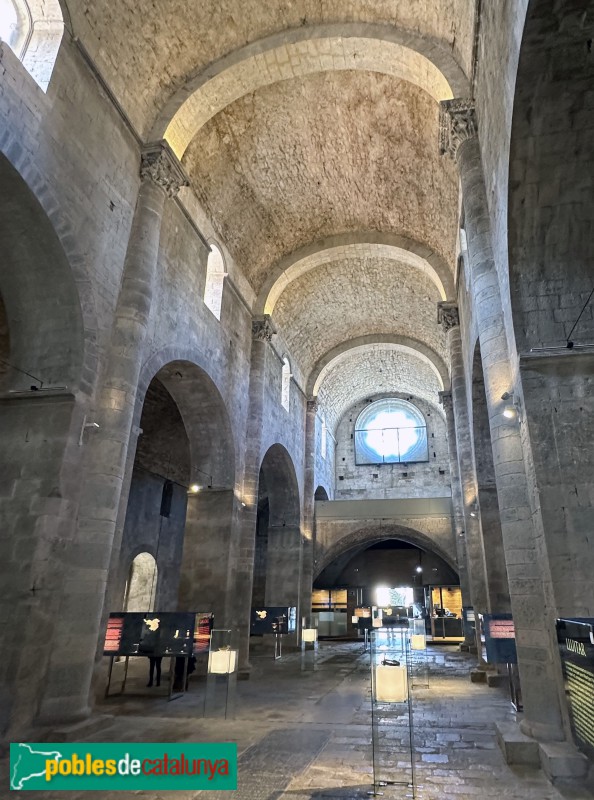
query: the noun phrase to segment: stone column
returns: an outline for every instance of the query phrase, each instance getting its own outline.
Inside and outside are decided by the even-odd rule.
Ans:
[[[443,391],[438,394],[445,413],[447,431],[453,514],[453,526],[455,539],[458,569],[463,606],[471,606],[471,600],[467,562],[464,509],[456,440],[456,432],[453,408],[452,391]],[[474,644],[474,640],[466,642]]]
[[[236,588],[230,611],[230,624],[239,630],[239,671],[243,678],[248,677],[251,667],[249,660],[250,621],[256,538],[258,494],[261,459],[266,360],[267,350],[275,331],[269,315],[265,315],[252,321],[252,343],[249,390],[249,413],[246,437],[246,452],[243,488],[243,500],[245,504],[240,531],[241,540],[236,572]]]
[[[512,611],[516,630],[519,668],[524,704],[524,718],[521,725],[524,732],[545,740],[564,739],[561,710],[561,683],[558,671],[554,622],[555,614],[549,565],[544,538],[536,527],[531,501],[518,420],[509,421],[503,415],[505,404],[502,395],[513,392],[511,355],[506,334],[500,288],[492,247],[490,220],[473,104],[469,101],[457,99],[441,103],[440,128],[440,145],[442,153],[447,153],[456,160],[460,174],[471,277],[471,298],[479,332],[499,506]]]
[[[487,588],[488,584],[483,541],[478,512],[477,493],[467,399],[458,310],[457,304],[449,302],[438,303],[438,323],[445,327],[450,363],[452,407],[454,426],[453,437],[456,447],[462,506],[464,538],[469,592],[477,623],[477,637],[478,635],[478,613],[487,613],[490,609]],[[475,643],[480,664],[482,663],[480,638]]]
[[[175,195],[187,181],[179,162],[165,141],[143,147],[140,170],[141,182],[123,269],[122,282],[115,312],[111,336],[94,416],[100,428],[88,439],[87,466],[75,541],[64,555],[66,577],[57,625],[59,629],[47,677],[46,690],[39,717],[45,721],[80,717],[88,712],[88,698],[98,638],[102,636],[102,618],[110,568],[117,564],[120,543],[115,541],[116,522],[124,479],[139,375],[144,356],[147,330],[153,305],[153,291],[157,265],[161,224],[166,199]]]
[[[314,549],[315,545],[314,536],[314,523],[315,504],[314,500],[315,488],[315,425],[318,406],[317,398],[311,398],[307,400],[305,426],[305,461],[304,484],[304,505],[302,535],[302,562],[300,600],[300,618],[305,617],[306,624],[309,624],[311,613]]]

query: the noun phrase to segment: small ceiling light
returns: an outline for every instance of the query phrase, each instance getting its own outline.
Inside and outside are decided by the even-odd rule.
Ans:
[[[475,511],[471,511],[470,514],[471,517],[475,518],[477,517],[477,513]]]
[[[416,572],[418,573],[422,573],[423,569],[420,565],[416,567]]]
[[[195,483],[190,486],[190,492],[194,494],[199,492],[201,487],[197,484]]]
[[[245,508],[246,506],[246,504],[243,500],[241,503],[241,506]]]

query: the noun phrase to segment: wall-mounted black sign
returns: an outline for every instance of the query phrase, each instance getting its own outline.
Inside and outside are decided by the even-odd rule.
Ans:
[[[594,618],[571,618],[567,619],[558,619],[556,623],[558,644],[563,668],[565,687],[569,702],[572,731],[577,745],[590,759],[594,761]]]
[[[196,652],[207,652],[213,618],[211,614],[188,612],[116,612],[110,614],[106,634],[104,649],[104,655],[117,656],[152,656],[156,657],[175,656],[189,656]]]
[[[483,616],[483,628],[485,639],[487,658],[487,663],[506,664],[517,663],[517,656],[514,624],[511,614],[494,614]]]
[[[296,607],[270,607],[262,606],[252,608],[251,617],[251,635],[278,634],[284,634],[295,632],[296,628]]]

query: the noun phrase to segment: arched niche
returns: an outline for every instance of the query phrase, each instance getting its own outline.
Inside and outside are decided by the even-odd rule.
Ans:
[[[288,451],[279,443],[270,447],[263,458],[259,473],[253,601],[279,606],[286,605],[297,606],[299,602],[301,552],[300,509],[299,489],[295,469]]]
[[[11,369],[5,366],[0,375],[0,387],[5,390],[29,390],[32,385],[77,387],[80,380],[84,348],[81,306],[72,270],[51,222],[36,198],[13,166],[0,154],[0,252],[3,258],[0,273],[0,294],[3,309],[0,313],[0,322],[4,331],[2,336],[3,352],[8,352]]]
[[[211,611],[215,613],[216,624],[224,625],[228,592],[232,591],[230,563],[233,547],[232,537],[233,517],[237,504],[235,497],[235,447],[230,419],[223,399],[213,380],[205,370],[187,358],[164,362],[164,354],[148,363],[143,373],[135,422],[141,431],[136,448],[136,465],[150,471],[150,462],[159,464],[158,481],[151,492],[154,523],[161,529],[159,552],[155,552],[160,577],[158,603],[164,610]],[[163,532],[170,529],[180,532],[168,537]]]
[[[320,485],[315,489],[314,500],[317,502],[325,502],[329,501],[329,497],[325,487]]]

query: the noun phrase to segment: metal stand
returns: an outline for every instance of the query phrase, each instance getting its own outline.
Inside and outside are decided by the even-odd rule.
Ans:
[[[404,797],[416,799],[415,789],[416,780],[413,750],[413,715],[411,691],[413,679],[408,628],[380,628],[372,631],[371,642],[371,705],[373,790],[367,793],[373,796],[382,796],[381,787],[390,786],[401,786],[406,793]],[[386,731],[396,732],[404,728],[399,718],[408,717],[408,733],[400,741],[400,753],[397,740],[392,739],[388,742]],[[387,727],[380,734],[379,725]],[[407,760],[410,766],[408,770],[403,765]]]
[[[275,636],[274,660],[279,660],[282,656],[282,634],[277,633]]]
[[[108,674],[108,679],[104,695],[105,698],[112,696],[116,696],[120,695],[124,693],[127,679],[129,660],[128,656],[125,657],[124,675],[121,686],[119,691],[117,692],[110,693],[110,689],[112,677],[113,668],[115,656],[110,656],[110,664]]]
[[[517,663],[507,663],[508,679],[509,683],[510,697],[512,705],[517,712],[523,712],[523,705]]]

